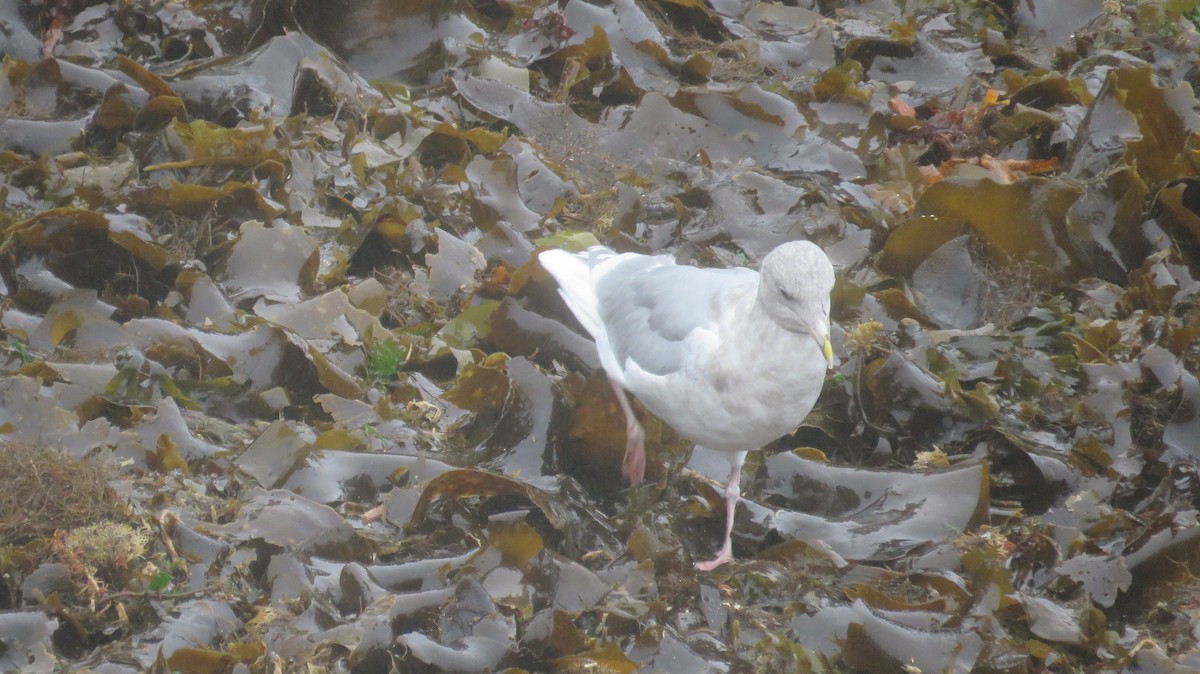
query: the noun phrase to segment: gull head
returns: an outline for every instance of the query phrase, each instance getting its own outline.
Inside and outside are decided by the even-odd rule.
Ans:
[[[831,263],[823,251],[812,242],[798,241],[783,244],[772,251],[762,260],[758,302],[761,309],[784,329],[797,333],[811,335],[828,362],[832,365],[832,349],[829,341],[830,321],[830,296],[834,283],[834,271]]]

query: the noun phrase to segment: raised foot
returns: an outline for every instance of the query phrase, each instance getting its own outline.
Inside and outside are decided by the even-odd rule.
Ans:
[[[627,428],[627,442],[626,451],[622,463],[622,475],[627,478],[632,486],[637,486],[641,484],[644,478],[646,463],[646,457],[644,447],[644,431],[641,425],[634,420]]]
[[[622,463],[622,475],[628,479],[632,486],[639,486],[644,478],[646,459],[644,448],[644,429],[638,421],[627,396],[622,386],[610,378],[609,382],[626,420],[627,426],[627,442],[625,454]]]

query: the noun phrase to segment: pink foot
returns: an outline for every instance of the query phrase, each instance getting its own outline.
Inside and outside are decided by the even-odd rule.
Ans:
[[[741,467],[747,452],[738,452],[730,458],[731,469],[727,482],[725,491],[726,513],[726,523],[723,544],[716,558],[710,561],[697,563],[694,568],[703,571],[709,571],[733,560],[731,536],[733,527],[737,503],[740,498],[740,473]]]
[[[728,562],[733,561],[733,556],[730,547],[730,542],[727,540],[725,545],[714,560],[703,562],[696,562],[695,569],[702,571],[710,571]]]
[[[646,462],[646,457],[644,449],[644,429],[638,421],[624,390],[618,383],[610,379],[610,383],[627,423],[627,442],[625,454],[622,463],[622,473],[630,482],[634,486],[640,485],[644,478]]]
[[[646,458],[644,448],[644,430],[640,424],[635,421],[627,427],[627,443],[626,450],[622,464],[622,473],[629,481],[632,486],[637,486],[643,482],[646,464]]]

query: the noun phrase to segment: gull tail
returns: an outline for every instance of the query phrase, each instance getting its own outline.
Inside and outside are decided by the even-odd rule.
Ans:
[[[538,257],[543,268],[547,270],[559,285],[559,293],[569,308],[587,332],[598,342],[607,341],[607,336],[600,315],[593,271],[599,263],[614,256],[614,252],[601,246],[593,246],[583,253],[574,254],[563,250],[550,250],[540,253]]]

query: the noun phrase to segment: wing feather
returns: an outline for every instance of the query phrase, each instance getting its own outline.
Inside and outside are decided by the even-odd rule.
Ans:
[[[662,376],[678,371],[684,364],[683,344],[695,330],[715,328],[717,318],[715,311],[720,296],[735,287],[757,285],[758,273],[744,269],[716,270],[674,265],[646,266],[639,260],[629,260],[616,265],[599,279],[596,288],[600,319],[605,328],[610,346],[618,363],[632,362],[645,372]]]

